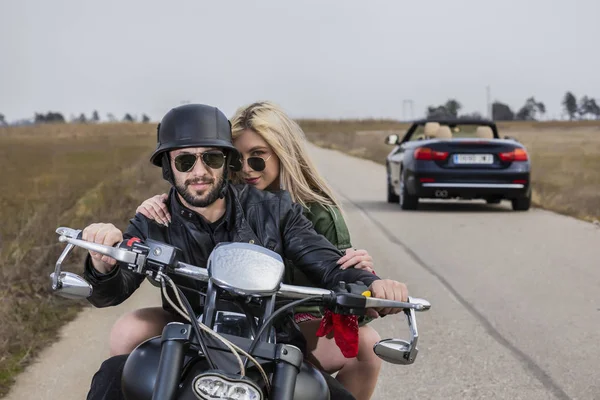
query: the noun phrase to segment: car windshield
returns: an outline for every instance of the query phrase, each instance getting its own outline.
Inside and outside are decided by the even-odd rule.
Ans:
[[[411,137],[410,141],[422,140],[434,138],[454,139],[457,138],[486,138],[493,139],[493,133],[492,128],[486,125],[464,124],[454,124],[450,125],[440,124],[438,128],[431,126],[427,127],[424,125],[419,125]]]

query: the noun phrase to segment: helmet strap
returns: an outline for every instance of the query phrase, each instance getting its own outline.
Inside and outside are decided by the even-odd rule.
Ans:
[[[172,186],[175,186],[173,174],[170,163],[168,152],[164,152],[162,158],[162,168],[163,178],[169,182]]]
[[[220,188],[219,198],[224,198],[226,195],[228,184],[228,179],[229,181],[228,174],[228,169],[227,165],[225,165],[223,171],[223,181],[221,189]]]

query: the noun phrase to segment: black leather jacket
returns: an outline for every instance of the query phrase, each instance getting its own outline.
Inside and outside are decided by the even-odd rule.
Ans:
[[[332,289],[341,281],[349,283],[361,281],[368,286],[380,277],[363,270],[350,268],[345,270],[340,269],[337,262],[343,254],[323,236],[315,232],[310,221],[304,216],[300,205],[293,203],[288,192],[282,191],[275,193],[260,190],[248,185],[229,185],[226,197],[227,204],[226,219],[229,241],[254,243],[268,248],[278,253],[295,267],[303,271],[315,286]],[[172,187],[167,205],[171,215],[172,221],[167,228],[149,220],[141,214],[136,214],[124,234],[125,239],[136,236],[143,240],[149,238],[173,245],[183,250],[183,261],[202,267],[206,266],[207,256],[216,244],[208,238],[210,232],[199,228],[199,215],[182,205],[177,196],[176,191]],[[89,299],[90,303],[97,307],[115,306],[123,302],[138,288],[145,278],[117,265],[109,274],[100,274],[91,265],[89,254],[85,262],[84,276],[93,287],[93,293]],[[169,275],[180,286],[196,312],[201,311],[203,304],[202,297],[195,294],[201,284],[184,277]],[[163,296],[163,307],[168,310],[172,309]]]

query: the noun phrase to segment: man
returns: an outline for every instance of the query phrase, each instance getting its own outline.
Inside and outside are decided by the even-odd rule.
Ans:
[[[158,145],[151,157],[152,164],[162,167],[163,176],[172,186],[167,204],[173,219],[168,226],[160,225],[137,213],[124,234],[112,224],[92,224],[84,229],[82,239],[111,246],[120,241],[135,236],[144,239],[149,238],[171,244],[183,250],[183,262],[205,267],[209,255],[216,244],[222,242],[246,242],[258,244],[278,253],[302,271],[316,286],[332,289],[342,280],[349,283],[361,281],[368,286],[374,297],[407,301],[407,287],[399,282],[381,279],[375,275],[360,269],[340,269],[337,262],[343,254],[325,238],[314,231],[311,224],[303,215],[301,206],[293,203],[288,193],[284,191],[273,193],[256,189],[249,185],[233,186],[227,179],[228,168],[237,169],[241,167],[240,156],[231,141],[231,126],[225,115],[215,108],[205,105],[189,104],[172,109],[164,117],[158,127]],[[139,286],[145,278],[115,264],[116,260],[91,252],[86,259],[84,275],[94,289],[89,301],[97,307],[115,306],[127,299]],[[176,318],[171,306],[163,299],[163,309],[146,316],[143,321],[135,316],[131,319],[131,332],[135,332],[134,344],[161,333],[164,324]],[[200,283],[178,276],[171,276],[173,280],[180,286],[197,314],[202,311],[202,297],[197,294]],[[109,380],[101,369],[95,380],[98,386]],[[400,312],[397,308],[378,310],[381,315]]]

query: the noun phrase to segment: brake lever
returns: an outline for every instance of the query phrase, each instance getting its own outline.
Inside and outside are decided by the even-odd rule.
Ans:
[[[78,230],[66,227],[59,227],[56,231],[57,234],[71,238],[77,239],[81,239],[82,237],[82,230]]]
[[[386,308],[390,307],[395,308],[399,308],[408,309],[416,311],[426,311],[430,309],[431,305],[427,300],[418,298],[411,298],[409,295],[409,302],[403,302],[391,300],[369,297],[366,298],[365,308]]]
[[[415,313],[415,309],[405,309],[404,312],[407,318],[407,322],[409,327],[410,337],[409,349],[408,358],[409,363],[413,363],[418,353],[417,343],[418,341],[418,331],[416,317]],[[429,310],[431,306],[426,300],[422,299],[412,299],[409,295],[409,301],[417,300],[425,302],[429,305],[425,310]]]
[[[63,235],[60,235],[59,241],[68,243],[75,246],[79,247],[105,255],[114,258],[115,260],[130,264],[135,264],[138,254],[132,251],[126,250],[121,248],[109,246],[77,239]]]

